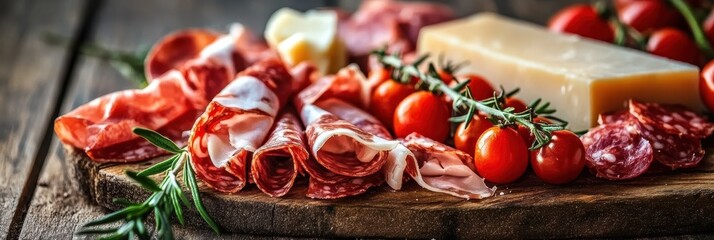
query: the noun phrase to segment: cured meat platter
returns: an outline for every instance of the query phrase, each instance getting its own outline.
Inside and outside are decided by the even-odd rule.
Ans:
[[[698,233],[714,227],[714,219],[706,214],[714,209],[714,160],[710,135],[714,134],[714,52],[704,34],[711,31],[714,44],[714,18],[704,25],[692,17],[695,11],[713,7],[672,0],[664,7],[675,7],[689,28],[674,23],[663,33],[602,11],[626,7],[625,3],[606,6],[573,5],[556,14],[546,28],[488,12],[458,19],[447,6],[431,3],[409,3],[373,0],[364,2],[355,14],[337,9],[320,9],[301,12],[284,7],[270,16],[262,39],[240,23],[232,23],[227,31],[208,29],[180,29],[163,37],[128,69],[141,85],[137,89],[123,89],[97,98],[55,119],[54,129],[73,164],[74,176],[86,195],[114,212],[84,224],[76,234],[129,239],[172,239],[175,224],[243,234],[291,236],[471,239],[475,238],[610,237]],[[693,48],[692,55],[681,49],[675,40]],[[601,26],[584,31],[581,24]]]
[[[619,182],[597,179],[586,173],[569,186],[554,186],[542,183],[532,173],[516,184],[499,187],[494,197],[478,201],[467,201],[424,190],[414,183],[408,184],[400,191],[379,188],[357,197],[332,201],[312,200],[303,196],[307,182],[298,182],[290,194],[282,198],[271,198],[254,187],[247,188],[238,195],[225,195],[216,193],[205,187],[201,187],[208,212],[229,232],[276,236],[334,237],[429,238],[446,239],[555,237],[554,238],[675,235],[705,232],[714,225],[714,219],[708,214],[714,211],[714,157],[710,154],[714,149],[707,149],[708,154],[698,168],[673,173],[647,173],[637,179]],[[81,152],[68,148],[66,157],[75,163],[73,172],[83,191],[100,205],[113,210],[122,208],[112,200],[129,196],[135,201],[150,195],[124,174],[126,169],[142,169],[159,160],[137,164],[98,164],[91,161]],[[186,225],[198,228],[208,228],[193,211]]]

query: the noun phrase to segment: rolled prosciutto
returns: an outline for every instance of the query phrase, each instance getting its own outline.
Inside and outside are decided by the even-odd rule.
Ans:
[[[272,197],[281,197],[288,193],[298,175],[301,171],[302,167],[301,163],[307,161],[309,154],[307,150],[307,145],[302,126],[293,109],[286,109],[278,118],[265,144],[256,150],[253,155],[251,167],[251,172],[253,180],[260,190]]]
[[[477,175],[473,164],[473,160],[471,156],[461,151],[420,135],[417,133],[412,133],[401,141],[413,154],[417,162],[417,165],[408,164],[406,170],[421,186],[431,191],[444,193],[458,197],[469,199],[473,198],[480,199],[488,197],[494,194],[496,187],[490,188],[485,184],[484,179]]]
[[[427,138],[414,133],[410,135],[399,145],[390,151],[383,170],[385,180],[389,186],[396,190],[401,189],[405,171],[421,186],[431,191],[444,193],[467,199],[473,198],[480,199],[492,195],[495,190],[487,187],[482,179],[476,174],[472,158],[467,154]],[[319,101],[316,105],[344,120],[349,122],[370,133],[386,138],[391,139],[388,131],[379,121],[368,113],[346,102],[333,98]]]
[[[307,125],[306,134],[310,150],[314,157],[302,163],[306,171],[311,176],[307,196],[312,198],[327,199],[332,199],[356,195],[366,192],[369,188],[382,184],[384,180],[380,171],[387,159],[390,151],[398,145],[399,141],[390,141],[367,132],[350,123],[340,119],[334,115],[312,104],[307,104],[301,110],[302,121]]]
[[[181,144],[186,141],[183,132],[189,130],[192,124],[213,97],[234,78],[236,71],[243,69],[245,65],[241,54],[234,43],[241,37],[242,32],[234,32],[221,36],[206,30],[194,30],[181,33],[184,38],[203,40],[190,51],[198,51],[197,48],[204,47],[193,58],[185,60],[183,56],[165,55],[162,50],[157,50],[155,54],[162,55],[167,62],[176,61],[181,64],[170,64],[161,70],[151,72],[149,76],[156,76],[146,88],[119,91],[98,98],[56,119],[54,128],[57,135],[62,142],[85,151],[92,160],[100,162],[136,162],[167,153],[131,133],[134,127],[142,127],[154,130]],[[182,60],[172,60],[173,56]]]
[[[277,114],[286,103],[293,92],[293,79],[283,63],[275,59],[267,59],[259,62],[243,71],[211,101],[206,110],[194,124],[188,144],[192,164],[196,171],[196,176],[209,186],[220,192],[233,193],[240,191],[245,185],[248,180],[248,161],[253,153],[260,147],[265,140],[272,126]]]

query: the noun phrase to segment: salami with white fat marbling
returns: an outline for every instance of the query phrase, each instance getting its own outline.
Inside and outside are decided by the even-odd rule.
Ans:
[[[592,129],[580,138],[586,150],[586,162],[588,167],[596,176],[612,180],[617,180],[630,179],[638,176],[647,171],[653,159],[653,150],[651,144],[642,136],[636,123],[632,122],[626,122],[601,125]]]

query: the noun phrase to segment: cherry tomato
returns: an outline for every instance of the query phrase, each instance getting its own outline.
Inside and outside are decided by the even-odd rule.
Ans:
[[[585,165],[585,149],[580,139],[573,133],[569,131],[561,130],[553,132],[551,140],[548,144],[538,149],[530,151],[530,159],[531,165],[536,175],[542,180],[547,183],[554,184],[564,184],[575,180],[582,171]]]
[[[703,30],[708,39],[710,43],[710,44],[714,44],[714,9],[712,9],[712,11],[703,23]]]
[[[453,78],[453,74],[445,70],[441,69],[437,71],[437,72],[444,83],[448,85],[452,82]]]
[[[422,91],[413,93],[400,102],[394,113],[393,120],[394,131],[397,137],[403,138],[415,131],[416,132],[431,139],[442,142],[448,137],[450,128],[448,120],[451,115],[451,109],[442,98],[426,91]]]
[[[498,184],[504,184],[513,182],[522,176],[528,165],[528,151],[526,145],[516,131],[511,128],[503,128],[495,126],[485,131],[478,140],[474,154],[474,160],[475,166],[480,175],[489,181]]]
[[[493,125],[489,120],[482,116],[474,115],[473,119],[469,123],[468,127],[464,127],[466,122],[459,124],[454,136],[454,143],[456,148],[473,156],[475,149],[476,143],[479,138],[485,131],[493,126]]]
[[[653,54],[675,60],[689,63],[697,66],[701,58],[699,50],[692,39],[683,32],[674,28],[665,28],[656,31],[652,34],[647,44],[647,51]]]
[[[370,104],[370,111],[373,115],[387,126],[392,126],[392,123],[395,110],[401,101],[411,94],[415,92],[415,91],[410,85],[402,84],[392,80],[387,80],[379,85],[372,94]]]
[[[711,61],[704,67],[700,74],[700,80],[699,85],[700,95],[702,100],[708,108],[709,110],[714,111],[714,61]]]
[[[613,30],[606,20],[605,20],[600,17],[592,6],[584,4],[576,4],[562,9],[551,18],[548,24],[549,29],[556,32],[562,32],[576,34],[582,36],[607,42],[612,42],[614,38]]]
[[[469,74],[469,75],[464,76],[470,80],[468,86],[474,99],[477,100],[482,100],[493,97],[495,90],[492,86],[487,80],[480,76],[475,74]]]
[[[525,111],[528,107],[524,102],[517,98],[513,97],[508,97],[510,98],[506,98],[505,103],[505,107],[513,107],[516,113]]]
[[[368,82],[373,86],[377,86],[382,83],[388,80],[391,78],[390,73],[391,73],[388,69],[384,68],[373,68],[370,72],[368,78]]]
[[[522,125],[518,125],[518,132],[521,137],[524,141],[528,147],[530,147],[535,139],[535,137],[528,128]],[[549,124],[552,123],[549,119],[542,117],[537,117],[533,119],[533,122],[538,123],[545,123]]]
[[[651,0],[647,1],[632,1],[619,5],[618,15],[620,20],[640,32],[649,32],[666,27],[677,27],[682,21],[681,16],[674,7],[669,6],[665,2],[657,0]]]

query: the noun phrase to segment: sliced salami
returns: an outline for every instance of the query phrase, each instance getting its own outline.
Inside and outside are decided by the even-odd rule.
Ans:
[[[336,181],[331,183],[327,183],[311,179],[308,188],[307,197],[319,199],[335,199],[362,194],[366,192],[370,188],[381,185],[384,181],[383,177],[380,173],[375,174],[363,177],[348,177],[336,176]]]
[[[598,124],[602,125],[605,124],[622,124],[631,120],[632,120],[632,116],[629,112],[628,110],[622,110],[618,111],[599,114],[598,119]]]
[[[309,157],[307,146],[301,124],[298,119],[292,111],[285,111],[278,119],[274,126],[272,131],[265,144],[256,150],[253,156],[251,164],[251,174],[254,181],[259,189],[272,197],[281,197],[288,193],[301,169],[301,162],[306,161]]]
[[[192,124],[214,96],[233,79],[238,66],[242,66],[240,59],[222,57],[235,51],[229,43],[235,36],[230,34],[221,37],[207,46],[211,51],[201,51],[196,59],[186,61],[177,69],[168,70],[153,81],[144,89],[123,90],[100,97],[58,118],[55,122],[55,131],[62,142],[84,150],[91,159],[100,162],[134,162],[165,154],[165,152],[148,143],[131,132],[133,127],[142,127],[152,129],[180,143],[185,142],[183,132],[189,130]]]
[[[581,138],[586,150],[586,158],[588,167],[596,176],[612,180],[617,180],[630,179],[639,176],[647,170],[653,159],[653,150],[651,145],[646,139],[642,137],[636,123],[629,122],[624,124],[605,124],[592,129]]]
[[[671,134],[693,138],[705,138],[714,132],[714,124],[708,122],[706,118],[687,108],[681,105],[650,103],[643,103],[633,100],[629,100],[629,111],[634,116],[644,125],[648,125]]]
[[[702,147],[699,139],[671,134],[653,127],[646,124],[638,123],[641,132],[644,138],[647,139],[652,146],[654,153],[654,159],[660,163],[671,168],[673,170],[679,168],[688,168],[697,166],[699,162],[703,159],[705,152]]]
[[[265,140],[278,112],[293,92],[293,78],[285,67],[279,60],[269,59],[260,62],[246,69],[211,101],[207,109],[194,125],[188,144],[188,149],[191,156],[192,164],[196,170],[196,176],[211,187],[220,192],[233,193],[240,191],[249,179],[247,173],[249,164],[248,160],[251,155]]]

